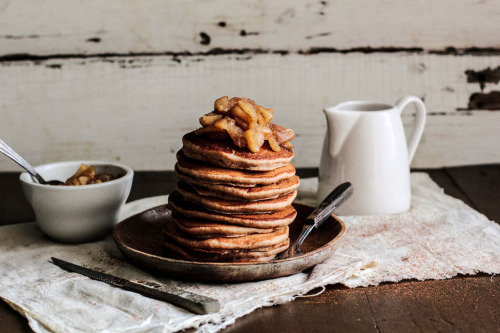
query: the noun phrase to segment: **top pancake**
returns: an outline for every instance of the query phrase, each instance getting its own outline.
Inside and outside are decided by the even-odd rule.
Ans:
[[[191,132],[182,137],[183,145],[182,152],[189,158],[232,169],[239,169],[259,171],[272,170],[286,165],[291,161],[294,156],[293,151],[282,148],[280,151],[276,152],[272,150],[267,142],[262,146],[258,152],[254,153],[245,148],[238,148],[231,142],[226,140],[222,141],[212,140],[203,135],[199,136]]]
[[[199,161],[187,158],[181,149],[177,154],[177,163],[175,167],[177,174],[182,174],[189,177],[196,178],[201,186],[203,183],[229,185],[241,187],[272,184],[291,177],[295,176],[295,168],[290,162],[281,167],[267,171],[256,171],[229,169]]]

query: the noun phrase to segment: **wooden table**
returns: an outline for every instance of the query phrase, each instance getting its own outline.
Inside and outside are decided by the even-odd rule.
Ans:
[[[500,277],[484,274],[473,276],[459,276],[451,279],[434,281],[406,281],[398,283],[388,283],[373,287],[351,289],[337,285],[327,287],[323,293],[317,296],[306,298],[299,298],[291,303],[257,310],[250,314],[237,320],[235,324],[227,328],[224,332],[331,332],[335,331],[348,332],[412,332],[431,331],[454,332],[500,332]],[[496,222],[500,222],[500,165],[483,165],[479,166],[448,168],[435,170],[424,170],[450,195],[458,198]],[[18,173],[0,173],[0,224],[20,223],[34,220],[33,212],[24,200],[18,180]],[[134,181],[130,201],[146,197],[170,193],[173,189],[176,179],[172,172],[137,172]],[[6,303],[0,301],[0,332],[31,332],[26,320],[9,307]],[[315,176],[317,169],[298,170],[300,177]]]

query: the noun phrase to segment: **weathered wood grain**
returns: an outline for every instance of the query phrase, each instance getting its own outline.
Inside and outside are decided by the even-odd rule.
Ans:
[[[0,310],[1,316],[0,325],[0,329],[2,332],[23,333],[33,333],[33,331],[28,324],[27,320],[10,307],[7,303],[0,299]]]
[[[340,286],[328,286],[326,291],[317,296],[296,299],[292,302],[268,308],[257,309],[250,315],[238,319],[234,324],[223,330],[224,333],[277,332],[370,332],[374,333],[379,332],[363,288],[351,289]]]
[[[36,1],[28,0],[0,1],[0,136],[34,164],[63,160],[88,158],[120,161],[140,170],[172,170],[182,134],[197,126],[197,117],[209,109],[213,100],[222,95],[244,95],[276,110],[277,122],[297,129],[298,136],[295,140],[297,166],[317,167],[325,125],[321,109],[347,99],[369,99],[391,103],[405,93],[423,97],[431,113],[412,166],[420,168],[500,162],[500,88],[499,84],[500,62],[500,6],[493,0],[394,1],[272,1],[186,0],[138,2],[134,0]],[[472,278],[457,278],[443,281],[407,282],[363,289],[328,288],[324,294],[311,299],[300,299],[286,305],[258,310],[239,320],[225,331],[233,332],[318,330],[323,331],[410,331],[415,330],[464,331],[490,331],[498,329],[498,278],[483,276]],[[457,168],[448,172],[431,171],[433,178],[450,194],[460,198],[498,222],[497,200],[490,195],[498,189],[490,169]],[[0,224],[33,220],[33,213],[23,199],[16,176],[0,176]],[[171,190],[171,173],[137,173],[131,198],[163,194]],[[31,332],[26,321],[0,301],[0,332]],[[21,169],[2,155],[0,159],[0,171]],[[412,126],[409,109],[403,119],[406,127]]]
[[[480,71],[500,64],[500,56],[446,55],[423,53],[322,53],[309,55],[293,54],[262,54],[249,52],[241,55],[195,56],[103,57],[0,62],[0,95],[1,137],[34,165],[58,160],[89,159],[121,161],[137,170],[172,170],[175,162],[175,153],[181,146],[181,135],[199,126],[198,117],[212,109],[214,100],[222,95],[251,97],[263,106],[275,108],[275,122],[296,129],[297,137],[294,141],[296,154],[295,164],[299,167],[318,167],[326,125],[322,109],[346,100],[363,99],[392,103],[405,94],[412,94],[423,98],[430,112],[426,129],[412,165],[416,167],[435,167],[500,162],[500,112],[488,110],[467,110],[470,95],[481,91],[480,83],[467,81],[466,71]],[[15,164],[5,158],[0,158],[0,170],[20,170]],[[486,82],[484,92],[500,90],[499,83]],[[412,108],[403,113],[406,126],[411,126]]]
[[[309,298],[299,298],[290,303],[258,310],[239,319],[223,332],[279,332],[283,331],[296,332],[310,331],[319,332],[345,331],[368,332],[414,332],[429,331],[452,332],[458,331],[473,332],[488,332],[497,331],[500,324],[498,302],[500,287],[500,281],[497,277],[483,274],[472,277],[456,277],[451,279],[434,281],[405,281],[398,283],[388,283],[375,287],[350,289],[337,285],[328,287],[321,295]],[[493,196],[483,195],[471,186],[465,186],[461,189],[457,184],[497,184],[498,166],[485,166],[489,171],[485,172],[483,166],[476,166],[443,170],[426,170],[437,183],[444,188],[445,192],[463,200],[469,197],[476,202],[476,194],[482,199],[496,205],[499,186],[485,187],[485,193],[493,193]],[[169,187],[175,178],[172,172],[138,172],[137,181],[142,184],[133,184],[131,197],[140,198],[160,194],[163,186]],[[21,194],[17,178],[13,173],[0,173],[0,200],[4,199],[12,209],[13,218],[23,216],[24,205],[19,198],[12,197],[12,193]],[[31,332],[26,320],[19,315],[4,302],[0,302],[0,332]],[[481,212],[488,204],[475,207]]]
[[[500,279],[482,274],[477,277],[457,277],[448,280],[420,281],[406,281],[395,284],[385,284],[375,287],[365,288],[367,297],[377,323],[380,332],[482,332],[492,332],[497,331],[500,323],[498,315],[498,308],[493,305],[498,302],[500,295]]]
[[[455,0],[402,2],[393,0],[374,1],[366,0],[342,1],[240,1],[218,0],[207,1],[185,0],[165,1],[155,0],[145,3],[132,0],[118,0],[106,1],[105,5],[99,0],[69,0],[65,1],[49,0],[44,2],[32,1],[0,1],[0,55],[26,53],[35,55],[120,53],[206,52],[215,48],[236,49],[281,50],[286,52],[307,51],[311,49],[328,47],[343,50],[358,48],[404,48],[442,51],[449,47],[460,49],[474,48],[500,48],[500,41],[497,34],[500,9],[496,1]]]
[[[2,172],[0,175],[0,183],[2,187],[10,190],[0,192],[0,225],[10,224],[33,221],[35,220],[35,216],[33,210],[24,197],[19,180],[19,173],[12,173],[14,172],[6,173]]]
[[[500,195],[497,190],[500,186],[500,168],[496,165],[482,165],[472,169],[465,167],[448,168],[447,171],[450,175],[456,181],[457,185],[463,192],[467,194],[472,206],[479,210],[491,220],[500,223]]]
[[[438,183],[438,186],[444,189],[445,194],[449,195],[462,201],[468,205],[476,209],[476,208],[472,202],[456,183],[456,180],[446,171],[450,168],[446,168],[445,170],[441,169],[424,169],[423,172],[427,172],[434,182]],[[470,170],[471,170],[471,167],[463,167]],[[412,171],[423,171],[418,169]],[[475,168],[480,166],[474,166]]]

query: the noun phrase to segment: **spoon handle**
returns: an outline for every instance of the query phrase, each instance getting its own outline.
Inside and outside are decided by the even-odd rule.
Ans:
[[[25,169],[37,179],[41,184],[45,184],[46,182],[36,171],[34,168],[19,155],[10,147],[2,140],[0,138],[0,152],[10,158],[15,162]]]

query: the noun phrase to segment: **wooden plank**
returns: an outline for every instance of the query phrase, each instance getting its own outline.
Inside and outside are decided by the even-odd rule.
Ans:
[[[477,277],[458,277],[446,280],[422,281],[409,281],[366,288],[366,294],[377,323],[378,329],[382,332],[453,332],[457,331],[472,332],[496,332],[500,326],[500,320],[498,304],[500,297],[500,279],[482,274]]]
[[[312,331],[316,332],[349,331],[415,332],[420,331],[480,331],[489,332],[496,331],[500,325],[500,317],[498,303],[500,296],[500,278],[483,274],[473,277],[457,277],[452,279],[435,281],[406,281],[398,283],[389,283],[374,287],[350,289],[338,286],[329,286],[323,294],[309,298],[300,298],[290,303],[269,308],[258,309],[251,314],[237,320],[235,324],[227,328],[224,332],[277,332],[284,331],[295,332]],[[139,172],[132,189],[133,197],[140,198],[156,194],[161,194],[162,188],[169,186],[173,176],[172,172]],[[466,181],[483,186],[492,182],[492,187],[486,187],[486,191],[497,195],[499,187],[494,185],[499,176],[496,170],[500,166],[496,166],[458,168],[451,170],[470,175]],[[0,332],[30,332],[27,322],[3,302],[0,302]],[[464,193],[454,180],[462,178],[458,176],[451,176],[442,170],[424,170],[450,195]],[[4,174],[0,172],[0,183],[17,187],[17,175],[13,173]],[[0,198],[10,198],[12,188],[1,186],[0,191]],[[21,214],[21,202],[17,199],[10,202],[17,215]],[[496,203],[496,196],[485,196],[484,200]],[[474,192],[468,190],[467,195],[472,196]],[[314,173],[310,169],[306,173]]]
[[[488,332],[497,330],[500,325],[500,320],[497,303],[500,296],[500,279],[481,273],[474,277],[459,276],[452,279],[432,281],[406,281],[395,284],[390,283],[375,287],[366,288],[366,293],[379,330],[385,332],[458,331],[477,331]],[[497,200],[498,192],[498,174],[500,170],[499,165],[452,168],[435,170],[422,170],[428,173],[435,182],[444,189],[446,193],[463,201],[481,212],[493,208],[498,216]],[[484,193],[479,194],[478,189]]]
[[[3,189],[0,193],[0,225],[10,224],[24,222],[35,221],[35,216],[32,209],[25,199],[19,180],[19,173],[13,172],[8,173],[0,172],[0,183]]]
[[[363,288],[351,289],[339,286],[329,286],[325,292],[318,296],[307,298],[298,298],[292,302],[268,308],[257,309],[252,314],[239,319],[232,325],[222,331],[226,333],[265,332],[331,332],[335,331],[342,332],[377,332],[376,324]]]
[[[173,171],[159,172],[148,171],[150,172],[135,172],[131,192],[127,201],[130,202],[148,197],[159,196],[169,194],[174,191],[177,183],[177,177]]]
[[[498,165],[483,165],[472,168],[463,167],[449,168],[446,170],[463,192],[465,192],[470,201],[472,202],[474,207],[485,215],[491,220],[500,223],[500,194],[498,190],[500,187],[500,169]]]
[[[495,163],[500,162],[499,156],[500,134],[498,131],[500,124],[499,112],[478,111],[474,112],[462,113],[458,112],[441,114],[429,115],[423,135],[412,162],[412,167],[421,168],[446,167],[450,166],[480,164]],[[406,126],[406,132],[409,133],[409,126]],[[409,118],[404,118],[405,123]],[[496,131],[499,135],[495,134]]]
[[[49,0],[42,3],[34,1],[12,1],[2,3],[0,9],[0,55],[26,53],[37,55],[72,54],[191,52],[205,52],[216,48],[229,49],[246,49],[298,51],[324,47],[340,49],[365,48],[407,48],[444,50],[448,47],[460,48],[500,48],[500,41],[495,33],[499,28],[500,9],[496,1],[455,0],[403,2],[392,0],[377,1],[363,0],[340,2],[308,0],[300,1],[230,1],[226,0],[198,1],[172,1],[150,0],[146,5],[133,0],[87,1],[69,0],[65,1]]]
[[[21,333],[33,333],[33,331],[28,324],[27,320],[18,313],[13,310],[7,303],[0,299],[0,332]]]
[[[448,173],[445,169],[427,169],[419,170],[413,171],[420,171],[428,173],[434,182],[436,182],[439,187],[443,188],[445,193],[456,198],[461,200],[470,206],[476,209],[476,208],[472,202],[469,198],[461,189],[456,183],[452,177]],[[477,167],[475,166],[473,167],[466,167],[467,169],[471,169]]]
[[[346,100],[363,99],[392,103],[405,94],[412,94],[424,98],[430,112],[427,126],[413,162],[413,167],[435,167],[481,163],[496,163],[500,161],[500,152],[497,148],[500,141],[500,111],[466,110],[471,95],[481,90],[479,82],[469,83],[464,73],[469,70],[480,71],[500,64],[500,55],[487,57],[397,53],[383,54],[352,53],[347,56],[339,53],[325,53],[310,55],[291,54],[287,55],[249,53],[244,55],[195,56],[103,57],[76,59],[55,59],[40,61],[5,61],[0,64],[0,75],[4,81],[0,87],[2,138],[34,165],[58,160],[87,159],[120,161],[138,170],[172,170],[175,162],[175,153],[181,146],[181,135],[199,126],[198,117],[211,110],[213,101],[223,95],[251,97],[262,105],[276,109],[275,120],[279,124],[293,128],[297,131],[295,164],[299,167],[318,167],[326,124],[322,109]],[[0,161],[0,170],[19,170],[15,164],[3,157]],[[411,127],[412,113],[411,109],[403,113],[406,127]],[[486,83],[485,92],[499,90],[499,83]]]

